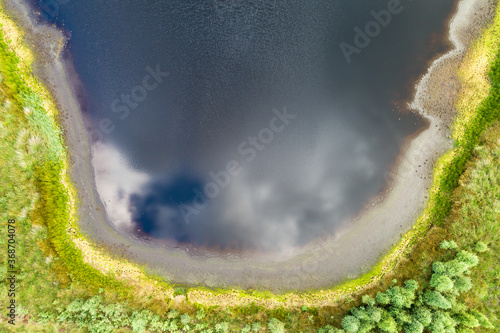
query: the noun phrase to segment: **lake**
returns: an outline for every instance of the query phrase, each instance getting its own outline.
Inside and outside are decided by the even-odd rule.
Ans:
[[[198,1],[113,1],[35,0],[41,18],[57,25],[70,34],[67,54],[82,83],[79,87],[80,100],[93,145],[96,185],[112,225],[126,232],[209,249],[278,251],[301,246],[335,232],[354,218],[369,201],[384,190],[389,180],[387,175],[409,136],[424,128],[425,121],[407,109],[406,102],[411,99],[415,82],[425,71],[430,61],[446,50],[447,21],[454,8],[454,0],[388,1],[301,1],[228,0]]]

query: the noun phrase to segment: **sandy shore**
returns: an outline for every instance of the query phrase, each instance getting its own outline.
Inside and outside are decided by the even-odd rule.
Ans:
[[[107,221],[104,208],[96,192],[89,144],[78,102],[78,81],[69,64],[64,61],[60,51],[66,37],[54,28],[38,25],[33,21],[30,10],[16,1],[5,0],[7,9],[27,33],[28,43],[33,45],[40,57],[37,62],[35,71],[52,92],[61,112],[61,124],[64,130],[71,161],[70,175],[79,192],[79,202],[80,228],[91,241],[104,244],[117,244],[110,248],[117,253],[126,255],[131,261],[147,265],[153,273],[165,277],[167,281],[212,287],[233,287],[271,290],[277,292],[292,290],[324,289],[346,279],[355,277],[367,271],[398,242],[402,234],[410,230],[426,205],[428,190],[431,183],[432,167],[437,158],[453,146],[449,136],[449,125],[455,114],[453,103],[460,87],[455,73],[469,44],[492,17],[494,0],[460,0],[456,13],[450,23],[450,40],[454,46],[453,50],[436,60],[417,85],[415,98],[411,105],[429,120],[429,127],[410,141],[392,171],[386,175],[391,179],[390,187],[384,196],[374,199],[359,216],[334,237],[329,238],[319,244],[313,244],[294,252],[279,256],[275,255],[217,256],[194,257],[186,250],[165,248],[157,244],[140,240],[114,230]]]

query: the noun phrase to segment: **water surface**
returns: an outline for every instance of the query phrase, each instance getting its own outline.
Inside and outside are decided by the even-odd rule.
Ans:
[[[276,250],[302,245],[323,236],[332,234],[356,215],[368,201],[384,189],[388,178],[384,176],[395,161],[406,138],[424,126],[424,121],[406,110],[404,101],[410,97],[413,84],[424,71],[428,61],[446,48],[440,37],[454,5],[454,0],[431,1],[381,1],[263,1],[222,0],[208,1],[89,1],[62,1],[49,8],[45,1],[35,1],[45,18],[70,32],[69,53],[83,84],[85,96],[82,102],[92,136],[98,140],[94,145],[96,183],[112,224],[125,230],[185,244],[215,248]],[[386,17],[356,51],[347,57],[340,45],[355,47],[356,28],[363,29],[375,21],[374,14],[389,8],[393,11],[390,20]]]

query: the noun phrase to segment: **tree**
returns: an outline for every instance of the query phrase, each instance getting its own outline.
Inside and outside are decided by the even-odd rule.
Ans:
[[[396,307],[392,307],[388,310],[391,315],[395,320],[398,325],[402,326],[405,324],[409,323],[413,320],[412,319],[408,312],[402,309]]]
[[[424,329],[424,326],[418,321],[413,319],[411,322],[404,325],[404,329],[405,333],[422,333]]]
[[[374,298],[368,295],[363,295],[362,298],[362,302],[367,305],[372,306],[374,306],[376,303]]]
[[[454,277],[453,280],[454,286],[457,291],[462,292],[470,290],[472,287],[472,283],[470,278],[468,277],[460,276],[456,276],[458,277]]]
[[[361,321],[363,320],[370,321],[370,317],[364,307],[359,307],[351,310],[351,314],[355,317]]]
[[[409,291],[414,292],[418,289],[418,282],[412,279],[405,281],[405,286],[404,288]]]
[[[351,315],[347,315],[349,316],[345,316],[342,321],[341,324],[344,330],[348,333],[354,333],[358,332],[360,326],[360,322],[359,319]]]
[[[367,310],[367,312],[370,317],[371,321],[375,322],[375,323],[379,322],[381,318],[382,312],[379,308],[375,307],[369,307]]]
[[[480,324],[477,318],[471,314],[464,312],[460,313],[459,313],[454,316],[455,320],[460,324],[466,327],[473,328],[479,326]]]
[[[429,326],[429,331],[439,333],[443,332],[443,333],[451,331],[456,326],[456,322],[450,316],[448,312],[441,311],[437,311],[433,313],[432,317],[432,321],[430,325]]]
[[[484,243],[480,241],[479,242],[478,241],[474,247],[474,249],[475,251],[480,253],[484,252],[488,250],[488,246]]]
[[[480,312],[476,310],[471,310],[470,313],[471,314],[478,319],[479,322],[482,327],[487,328],[492,328],[494,327],[486,316]]]
[[[389,304],[391,300],[390,300],[389,296],[384,293],[380,292],[379,291],[376,295],[376,301],[378,304],[385,305]]]
[[[440,292],[449,292],[453,291],[454,285],[453,281],[448,276],[437,273],[434,273],[431,278],[430,282],[430,286],[433,287]]]
[[[432,320],[432,314],[430,310],[427,307],[423,306],[418,306],[413,312],[413,318],[418,321],[425,327],[429,326]]]
[[[444,264],[444,270],[443,274],[448,276],[451,277],[458,276],[462,274],[468,269],[470,265],[463,261],[455,259],[454,259],[450,261],[449,261]]]
[[[478,261],[479,261],[478,257],[474,254],[466,251],[460,251],[456,256],[456,260],[457,260],[466,264],[470,267],[477,265]]]
[[[449,309],[451,308],[451,304],[439,291],[431,290],[425,292],[423,297],[426,304],[434,308],[445,309]]]
[[[392,316],[391,317],[390,313],[383,309],[381,319],[377,324],[377,327],[383,331],[386,332],[393,333],[397,333],[398,331],[398,326],[396,322]]]
[[[341,329],[336,328],[330,325],[327,325],[327,326],[318,330],[318,333],[345,333],[345,331]]]

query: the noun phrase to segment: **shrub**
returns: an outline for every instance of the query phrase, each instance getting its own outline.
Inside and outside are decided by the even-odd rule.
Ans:
[[[453,278],[454,288],[458,291],[462,292],[470,290],[472,287],[472,283],[470,277],[458,276]]]
[[[418,282],[412,279],[411,280],[407,280],[405,283],[405,289],[409,291],[414,292],[418,289]]]
[[[457,254],[456,259],[457,260],[466,264],[470,267],[477,265],[477,264],[479,260],[477,256],[469,252],[465,251],[461,251]]]
[[[227,322],[224,322],[216,324],[215,329],[217,333],[228,333],[229,328],[229,324]]]
[[[256,322],[252,323],[252,329],[254,332],[258,332],[259,331],[261,326],[260,322]]]
[[[432,320],[431,324],[429,326],[429,330],[432,332],[451,332],[456,325],[456,322],[452,319],[448,313],[443,311],[437,311],[433,313]]]
[[[488,246],[484,243],[480,241],[475,244],[474,249],[476,252],[480,252],[480,253],[484,252],[488,250]]]
[[[191,316],[190,318],[189,314],[185,313],[186,314],[181,315],[180,319],[182,324],[184,325],[188,325],[191,321]]]
[[[416,308],[413,312],[413,318],[418,321],[425,327],[429,326],[432,320],[432,314],[430,310],[426,307],[422,306]]]
[[[473,316],[474,315],[467,313],[463,312],[456,315],[455,316],[456,321],[462,325],[466,327],[472,328],[475,327],[479,326],[480,324],[477,318]]]
[[[359,308],[354,308],[351,312],[352,315],[361,321],[362,320],[371,321],[371,319],[369,315],[364,307],[357,307]]]
[[[206,315],[205,310],[202,308],[198,310],[196,314],[196,319],[198,320],[202,320]]]
[[[368,315],[370,316],[370,320],[376,323],[380,321],[382,313],[382,312],[379,308],[375,307],[369,307],[367,311]]]
[[[268,329],[269,329],[271,333],[283,333],[285,332],[284,325],[285,327],[284,323],[275,318],[271,318],[268,323]]]
[[[341,329],[336,328],[330,325],[327,325],[327,326],[318,330],[318,333],[345,333],[345,331]]]
[[[367,305],[372,306],[374,306],[376,303],[374,298],[368,295],[363,295],[362,298],[362,302]]]
[[[458,248],[457,244],[453,241],[447,241],[445,240],[440,243],[440,248],[443,249],[456,249]]]
[[[378,304],[385,305],[389,304],[391,300],[390,300],[389,296],[384,293],[380,292],[378,292],[375,299]]]
[[[458,276],[462,274],[468,269],[470,265],[465,262],[460,260],[455,259],[450,261],[449,261],[444,264],[444,271],[442,274],[446,275],[450,277]]]
[[[451,307],[451,303],[438,291],[433,290],[435,291],[427,291],[425,292],[423,297],[426,304],[434,308],[445,309],[450,309]]]
[[[424,329],[424,326],[420,322],[416,320],[412,320],[411,322],[404,325],[404,329],[405,333],[422,333]]]
[[[384,310],[382,313],[381,320],[377,323],[377,327],[383,331],[386,332],[393,333],[397,333],[398,331],[398,327],[396,322],[394,319],[388,312]]]
[[[431,278],[430,282],[430,286],[433,287],[440,292],[450,292],[454,289],[454,284],[450,277],[443,275],[435,273],[434,273]]]
[[[358,332],[360,324],[360,321],[355,317],[351,315],[347,315],[349,316],[345,316],[342,321],[341,324],[344,330],[348,333],[354,333]]]
[[[479,322],[480,325],[485,328],[494,328],[494,327],[486,316],[480,312],[476,310],[471,310],[470,313],[471,314],[475,317],[476,317]]]

